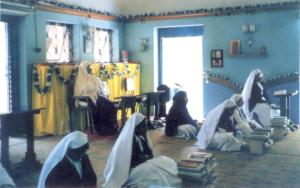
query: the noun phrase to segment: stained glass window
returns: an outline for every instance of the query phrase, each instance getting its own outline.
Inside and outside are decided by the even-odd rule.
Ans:
[[[72,58],[72,27],[71,25],[48,22],[46,26],[47,37],[46,42],[46,61],[49,62],[61,63],[66,62],[70,62]]]

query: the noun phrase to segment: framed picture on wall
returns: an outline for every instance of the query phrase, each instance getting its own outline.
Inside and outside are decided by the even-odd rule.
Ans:
[[[215,50],[211,50],[210,53],[211,67],[223,67],[223,50],[221,49],[213,49]]]
[[[92,37],[84,36],[84,53],[93,53],[93,38]]]

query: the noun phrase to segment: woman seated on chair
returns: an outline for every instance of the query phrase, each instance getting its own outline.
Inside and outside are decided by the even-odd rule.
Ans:
[[[186,106],[188,101],[187,94],[183,91],[178,91],[173,98],[173,104],[168,113],[167,118],[165,132],[167,136],[183,137],[184,138],[188,139],[193,138],[191,139],[196,138],[198,130],[198,125],[200,124],[196,121],[198,120],[193,120],[188,111]]]
[[[44,164],[40,175],[38,184],[38,188],[51,187],[87,187],[96,186],[97,180],[96,174],[93,169],[86,151],[89,147],[87,135],[79,131],[74,132],[70,133],[61,140],[52,151]]]
[[[145,116],[137,112],[128,119],[119,136],[110,154],[105,167],[104,174],[106,180],[103,186],[105,188],[109,188],[132,187],[147,187],[154,185],[170,186],[171,187],[180,185],[180,179],[177,178],[177,167],[175,161],[167,157],[161,156],[157,157],[153,157],[150,140],[147,131]]]
[[[197,144],[200,149],[204,149],[208,148],[211,149],[215,149],[223,151],[239,151],[241,147],[244,143],[237,130],[232,120],[232,116],[236,108],[235,103],[231,100],[227,100],[216,107],[209,112],[206,119],[197,136],[198,141]]]
[[[258,122],[264,127],[267,127],[271,125],[271,107],[269,103],[267,94],[265,90],[264,91],[264,86],[262,80],[263,80],[263,76],[262,72],[258,69],[254,69],[256,70],[251,71],[247,79],[242,93],[244,105],[243,104],[243,109],[248,119],[249,118],[253,118]]]
[[[114,103],[110,101],[107,97],[109,93],[107,84],[98,77],[92,74],[88,74],[87,70],[89,63],[82,62],[79,67],[75,84],[74,89],[74,96],[88,96],[91,100],[90,104],[92,109],[93,117],[93,123],[98,134],[105,135],[111,135],[116,133],[118,129],[117,120],[117,110],[114,105]]]

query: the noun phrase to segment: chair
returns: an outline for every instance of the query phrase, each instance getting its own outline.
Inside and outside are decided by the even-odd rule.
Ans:
[[[85,121],[85,130],[91,129],[90,130],[90,132],[93,133],[93,116],[91,106],[91,102],[89,97],[87,96],[74,96],[73,99],[73,103],[75,107],[75,109],[80,110],[78,111],[83,112]],[[74,131],[74,128],[71,122],[71,131]]]
[[[121,129],[125,124],[125,123],[127,120],[127,109],[131,109],[131,113],[132,115],[135,111],[136,103],[137,99],[136,96],[122,96],[120,102],[115,106],[119,109],[117,110],[121,110]]]
[[[146,98],[142,100],[142,103],[145,107],[146,105],[146,117],[147,125],[149,129],[154,129],[156,128],[154,124],[150,121],[150,107],[153,106],[155,107],[155,114],[154,119],[156,120],[158,116],[159,108],[159,100],[160,92],[150,92],[146,94]]]

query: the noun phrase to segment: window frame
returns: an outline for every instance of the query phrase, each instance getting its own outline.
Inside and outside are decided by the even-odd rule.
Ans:
[[[51,63],[61,63],[59,64],[67,63],[71,63],[73,59],[73,25],[71,24],[57,22],[51,21],[47,21],[46,24],[46,45],[45,56],[46,62]],[[62,61],[58,59],[52,59],[54,60],[48,59],[47,58],[47,47],[48,33],[47,26],[50,26],[48,25],[57,26],[62,26],[66,27],[66,31],[68,31],[69,39],[69,56],[68,61]]]
[[[93,47],[94,53],[93,51],[94,60],[95,62],[100,63],[112,63],[113,50],[112,45],[112,37],[113,31],[112,29],[96,28],[95,28],[94,32],[93,43]],[[96,57],[95,52],[96,54],[96,43],[95,32],[97,32],[98,31],[103,31],[108,33],[108,43],[109,47],[108,51],[109,59],[110,60],[106,61],[97,60]]]

